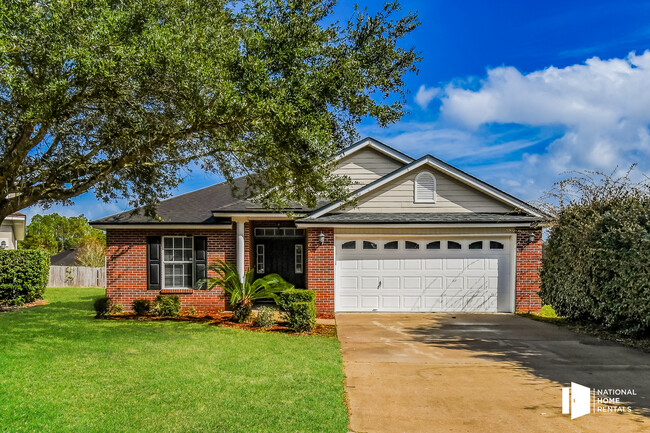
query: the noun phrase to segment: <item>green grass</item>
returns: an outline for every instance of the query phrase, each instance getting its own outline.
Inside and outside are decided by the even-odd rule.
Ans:
[[[345,432],[348,421],[343,399],[343,376],[339,341],[335,338],[287,335],[247,331],[186,322],[154,321],[147,322],[98,320],[93,318],[92,301],[103,294],[103,289],[83,288],[54,288],[45,293],[50,305],[0,314],[0,431],[25,432]]]

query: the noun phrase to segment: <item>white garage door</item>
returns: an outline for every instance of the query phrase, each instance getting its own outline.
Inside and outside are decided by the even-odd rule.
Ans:
[[[509,239],[504,237],[461,239],[448,238],[391,240],[368,237],[336,239],[336,270],[335,311],[468,312],[510,312],[513,308],[510,277],[510,250]]]

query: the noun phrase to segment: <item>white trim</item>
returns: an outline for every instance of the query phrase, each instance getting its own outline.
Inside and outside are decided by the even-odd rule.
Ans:
[[[212,211],[212,216],[217,217],[246,218],[247,220],[266,219],[275,219],[288,220],[290,219],[286,214],[280,213],[234,213],[215,211]],[[304,215],[302,213],[295,215]]]
[[[303,274],[304,272],[304,252],[303,245],[301,244],[294,244],[294,273],[297,274]],[[300,257],[300,263],[298,263],[298,257]],[[299,270],[298,265],[300,265],[300,269]]]
[[[497,190],[490,186],[483,185],[470,177],[470,176],[453,167],[449,168],[441,164],[429,155],[404,167],[400,168],[369,185],[360,189],[350,196],[351,199],[355,199],[367,194],[388,183],[417,169],[426,164],[435,168],[446,174],[475,188],[494,198],[511,205],[517,208],[521,208],[538,217],[544,217],[537,210],[516,199],[511,198],[504,193]],[[322,208],[309,215],[310,218],[317,218],[338,208],[345,204],[345,201],[338,201]]]
[[[459,233],[443,233],[429,234],[413,233],[391,234],[365,233],[343,233],[336,236],[341,240],[347,240],[345,239],[357,240],[361,237],[380,239],[401,240],[411,240],[414,238],[420,238],[430,240],[438,238],[503,238],[504,240],[508,240],[510,236],[514,236],[510,233],[471,233],[467,234]],[[506,251],[506,249],[502,250],[495,250],[498,251]]]
[[[255,258],[256,266],[256,273],[260,274],[264,274],[265,272],[265,245],[263,244],[257,244],[256,247],[256,260]],[[260,264],[260,256],[262,260]],[[260,249],[261,246],[261,251]]]
[[[236,265],[240,280],[243,284],[245,277],[245,222],[238,220],[236,223]]]
[[[4,221],[12,220],[13,221],[22,221],[26,220],[26,217],[24,216],[8,216],[4,218]]]
[[[169,236],[161,236],[161,249],[160,253],[161,271],[161,283],[160,285],[161,289],[192,289],[194,284],[195,274],[194,276],[195,260],[194,236],[178,235],[171,235]],[[165,287],[165,266],[167,263],[172,264],[186,264],[190,263],[191,267],[190,272],[190,278],[192,282],[192,286],[188,287]],[[164,243],[167,238],[173,239],[178,238],[183,239],[183,246],[181,250],[187,250],[184,246],[184,239],[189,238],[192,240],[191,250],[192,254],[192,260],[188,261],[183,260],[179,262],[173,260],[169,262],[166,261],[164,255],[165,250]]]
[[[345,149],[335,156],[334,160],[336,161],[341,159],[367,147],[370,147],[377,151],[386,155],[404,164],[408,164],[414,161],[414,159],[397,151],[389,146],[371,137],[367,137],[357,142]]]
[[[431,203],[435,204],[437,200],[437,182],[436,178],[434,174],[428,171],[421,171],[416,177],[414,181],[413,198],[414,203]],[[418,198],[418,189],[419,183],[418,179],[424,176],[430,176],[433,182],[433,199],[428,199]]]
[[[228,229],[232,229],[232,223],[227,224],[118,224],[114,225],[110,224],[91,224],[92,227],[103,230],[112,229],[122,229],[126,230],[147,229],[221,229],[219,230]]]
[[[524,227],[528,227],[534,224],[533,222],[521,223],[496,223],[450,224],[435,224],[431,223],[427,224],[421,223],[411,224],[407,223],[399,224],[359,224],[337,223],[304,223],[296,222],[296,228],[303,228],[329,227],[338,228],[373,228],[371,229],[384,228],[389,229],[394,228],[398,228],[402,229],[407,228],[492,228],[501,227],[505,228]]]

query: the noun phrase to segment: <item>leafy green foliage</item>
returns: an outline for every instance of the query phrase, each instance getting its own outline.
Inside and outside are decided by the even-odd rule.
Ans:
[[[146,299],[137,299],[132,302],[132,306],[133,310],[137,316],[143,316],[149,314],[149,313],[151,309],[151,304],[150,300]]]
[[[39,250],[33,250],[29,251],[21,250],[0,250],[0,303],[4,303],[14,305],[20,305],[31,302],[42,297],[48,282],[50,261],[49,255],[45,251]]]
[[[640,334],[650,332],[650,185],[632,184],[627,175],[615,179],[600,173],[601,180],[585,177],[574,178],[571,183],[578,194],[562,203],[550,235],[541,274],[542,280],[541,298],[553,307],[559,316],[572,320],[586,320],[626,334]]]
[[[226,293],[230,295],[230,302],[233,306],[233,321],[240,323],[246,321],[251,315],[253,302],[260,299],[268,299],[272,298],[279,293],[293,288],[294,286],[287,282],[277,274],[270,274],[254,280],[254,268],[247,271],[242,281],[234,264],[228,263],[221,260],[215,260],[207,269],[216,274],[216,277],[209,277],[197,283],[197,289],[202,290],[211,290],[216,287],[223,289]]]
[[[543,317],[552,318],[558,318],[558,317],[554,309],[549,305],[543,305],[540,311],[539,315]]]
[[[104,317],[110,313],[111,302],[109,297],[104,296],[95,300],[93,306],[96,313],[96,317]]]
[[[289,310],[291,304],[295,302],[310,302],[314,303],[316,298],[316,294],[314,290],[297,289],[293,288],[293,289],[284,290],[283,292],[279,293],[273,297],[277,305],[285,312]]]
[[[108,201],[124,195],[132,206],[145,206],[146,213],[153,216],[155,202],[180,183],[187,167],[221,173],[229,182],[239,175],[253,173],[243,194],[254,194],[267,206],[284,207],[293,202],[314,205],[319,198],[332,201],[346,197],[346,179],[331,175],[331,156],[356,136],[355,125],[368,116],[384,127],[403,116],[406,93],[403,76],[414,71],[419,58],[413,49],[400,48],[399,42],[419,24],[414,14],[399,15],[399,4],[390,3],[374,16],[358,9],[347,23],[330,22],[335,0],[246,0],[241,2],[189,0],[131,0],[104,2],[10,0],[3,2],[0,17],[0,185],[0,220],[12,212],[35,204],[68,203],[70,199],[93,188],[98,197]]]
[[[294,302],[289,305],[287,312],[288,324],[289,328],[296,332],[308,332],[314,329],[316,322],[316,310],[314,302]]]
[[[155,300],[151,309],[152,313],[157,316],[166,317],[174,317],[179,316],[180,309],[181,305],[180,297],[177,295],[158,295]]]
[[[51,254],[55,254],[59,252],[78,247],[83,244],[94,242],[95,245],[105,247],[106,239],[105,233],[101,230],[96,229],[90,226],[87,219],[83,215],[71,217],[65,217],[53,212],[52,214],[42,215],[36,214],[26,228],[26,235],[24,240],[19,243],[20,249],[35,249],[43,247]],[[104,266],[102,258],[102,264],[98,266]]]
[[[256,327],[267,328],[274,326],[276,323],[276,312],[277,312],[275,308],[263,306],[258,309],[257,315],[253,323]]]
[[[105,267],[105,259],[106,247],[101,241],[95,238],[87,238],[78,246],[76,255],[79,266],[100,267]]]
[[[122,304],[118,303],[112,303],[111,301],[110,308],[110,313],[113,314],[120,314],[124,312],[124,307]]]

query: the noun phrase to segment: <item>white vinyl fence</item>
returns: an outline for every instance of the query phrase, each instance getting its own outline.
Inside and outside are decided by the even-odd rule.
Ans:
[[[48,287],[62,287],[66,286],[83,287],[105,287],[106,278],[105,267],[99,267],[64,266],[50,266]]]

